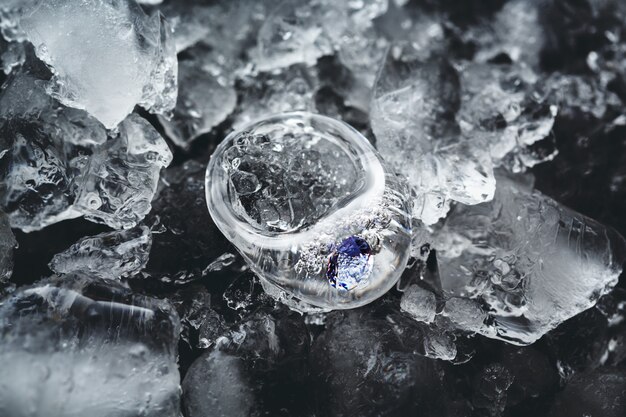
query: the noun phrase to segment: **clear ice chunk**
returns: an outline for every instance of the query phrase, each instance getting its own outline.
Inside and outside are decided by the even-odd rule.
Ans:
[[[151,202],[157,187],[161,169],[169,165],[172,159],[172,154],[163,138],[146,120],[135,114],[131,114],[118,127],[118,134],[96,149],[90,159],[84,173],[81,173],[76,194],[75,209],[81,212],[87,219],[106,224],[116,229],[134,227],[151,210]]]
[[[473,206],[457,205],[446,219],[442,229],[438,232],[435,244],[443,290],[450,297],[443,312],[460,328],[520,345],[533,343],[544,334],[569,318],[591,307],[617,283],[626,255],[626,241],[617,232],[563,206],[532,188],[530,184],[501,175],[498,178],[498,187],[493,201]]]
[[[167,302],[133,294],[130,290],[112,281],[100,280],[67,274],[63,279],[52,278],[16,292],[0,305],[0,332],[3,340],[0,346],[0,414],[4,416],[58,417],[72,416],[117,417],[136,416],[179,417],[180,379],[177,364],[177,350],[180,325],[177,314]]]
[[[38,230],[50,224],[84,215],[93,220],[105,223],[115,228],[131,228],[148,213],[161,168],[169,164],[172,156],[166,143],[149,123],[135,114],[131,115],[114,131],[108,131],[96,120],[83,111],[63,106],[46,94],[39,79],[24,70],[11,75],[0,93],[0,206],[10,217],[12,226],[27,231]]]
[[[556,108],[547,104],[544,96],[535,94],[536,75],[523,66],[486,64],[465,64],[457,67],[435,53],[428,57],[410,58],[407,62],[390,52],[378,77],[371,106],[371,122],[381,154],[394,169],[405,175],[416,192],[414,215],[427,224],[432,224],[445,215],[452,200],[470,205],[488,201],[492,198],[495,190],[494,166],[505,164],[515,171],[520,171],[541,161],[553,157],[554,152],[537,159],[525,149],[548,136],[554,122]]]
[[[73,200],[72,185],[77,168],[84,164],[84,157],[65,141],[72,142],[74,139],[87,142],[97,142],[106,140],[106,133],[101,126],[101,131],[89,129],[89,117],[82,111],[71,112],[56,103],[46,94],[36,78],[21,71],[11,75],[0,91],[0,202],[3,211],[9,215],[12,226],[27,231],[37,230],[56,222],[81,215],[72,209]]]
[[[296,112],[278,115],[258,122],[228,136],[215,151],[207,168],[206,193],[209,210],[217,226],[242,254],[252,269],[263,279],[307,303],[328,309],[352,308],[372,301],[386,292],[398,279],[407,262],[410,242],[410,225],[405,185],[386,169],[381,159],[365,138],[354,129],[340,121],[311,113]]]
[[[93,236],[82,238],[65,251],[54,256],[49,265],[50,269],[58,274],[76,273],[80,272],[86,275],[107,279],[117,279],[134,275],[140,271],[146,266],[152,242],[151,230],[144,225],[128,230],[107,232]]]
[[[71,0],[54,0],[50,1],[28,0],[23,2],[6,1],[0,4],[0,28],[12,27],[11,31],[3,30],[4,36],[10,40],[27,40],[33,44],[38,57],[48,65],[53,73],[53,78],[47,85],[47,91],[65,105],[85,110],[109,128],[115,128],[138,104],[154,113],[166,113],[175,107],[177,89],[176,83],[177,63],[175,47],[170,38],[171,30],[159,12],[151,17],[146,15],[134,0],[126,1],[88,0],[79,2]]]

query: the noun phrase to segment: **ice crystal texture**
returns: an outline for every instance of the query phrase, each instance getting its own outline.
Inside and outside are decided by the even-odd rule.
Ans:
[[[65,105],[85,110],[109,128],[115,127],[138,105],[157,113],[163,113],[173,109],[176,99],[176,87],[177,61],[169,27],[159,13],[149,18],[134,1],[123,1],[91,0],[79,2],[71,0],[42,1],[38,0],[12,1],[0,3],[3,33],[9,40],[19,41],[26,40],[32,43],[39,58],[49,66],[54,75],[46,87],[47,91]]]
[[[90,277],[72,275],[61,279],[54,278],[16,292],[0,306],[0,329],[3,335],[0,357],[3,371],[0,380],[0,411],[6,416],[66,416],[70,415],[119,416],[137,415],[178,417],[179,413],[179,376],[176,365],[179,318],[167,302],[135,295],[128,290],[109,281],[96,280]]]
[[[626,241],[615,231],[560,205],[553,200],[532,189],[531,185],[499,176],[499,185],[494,201],[473,206],[457,206],[446,219],[435,246],[438,250],[439,270],[444,291],[453,297],[447,302],[444,310],[461,328],[520,344],[530,344],[565,320],[592,306],[617,283],[626,255]]]
[[[525,148],[547,137],[553,125],[556,108],[547,104],[544,97],[533,91],[537,78],[530,69],[515,65],[471,64],[457,68],[444,57],[434,54],[426,58],[420,57],[404,61],[389,53],[376,84],[372,106],[372,124],[379,150],[394,168],[406,175],[411,185],[416,189],[415,216],[430,225],[446,214],[452,200],[470,205],[492,200],[496,188],[493,167],[504,163],[519,171],[551,156],[536,157],[526,152]]]
[[[140,226],[133,229],[118,231],[108,232],[82,239],[63,252],[55,255],[50,264],[50,269],[59,274],[80,272],[101,278],[116,279],[133,275],[145,267],[147,262],[152,242],[151,231],[145,226]]]
[[[329,309],[351,307],[369,302],[389,289],[396,281],[407,260],[409,245],[410,224],[402,185],[394,175],[386,171],[382,161],[364,137],[347,125],[333,119],[309,113],[288,113],[263,120],[231,134],[216,150],[207,169],[207,199],[210,212],[218,227],[237,248],[260,276],[306,302]],[[352,237],[362,240],[370,247],[373,266],[351,267],[342,253],[333,253],[333,247],[341,248],[346,239]],[[326,272],[334,260],[338,270],[329,282]],[[347,285],[332,285],[336,276],[343,276]],[[344,277],[345,272],[359,275],[351,278]]]
[[[32,74],[24,70],[11,75],[0,93],[0,131],[6,145],[2,162],[0,204],[11,220],[12,226],[28,231],[37,230],[55,222],[84,215],[95,221],[105,223],[116,228],[128,228],[133,226],[149,212],[161,168],[168,165],[172,156],[167,144],[151,125],[136,114],[131,115],[122,122],[117,131],[108,131],[96,120],[83,111],[65,107],[46,95],[38,79]]]

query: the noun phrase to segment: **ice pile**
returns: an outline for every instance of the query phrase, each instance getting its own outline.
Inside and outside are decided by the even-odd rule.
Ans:
[[[87,276],[71,275],[60,279],[54,277],[18,291],[0,305],[0,330],[3,340],[0,350],[0,364],[3,370],[0,382],[0,414],[7,416],[55,417],[85,415],[119,417],[134,415],[179,417],[179,375],[176,364],[179,318],[167,302],[132,294],[128,289],[111,281],[97,280]]]
[[[313,95],[320,88],[314,69],[317,59],[339,53],[343,64],[358,73],[356,84],[364,83],[370,90],[377,70],[374,60],[381,58],[387,43],[374,35],[373,20],[385,12],[388,6],[387,0],[370,0],[362,2],[334,2],[325,0],[276,2],[270,0],[254,1],[221,2],[216,4],[200,4],[183,0],[176,0],[164,4],[160,9],[172,21],[176,45],[181,58],[179,71],[180,85],[179,95],[173,118],[159,117],[165,128],[176,144],[185,149],[196,139],[222,123],[233,113],[235,128],[275,113],[298,110],[315,110]],[[352,101],[366,109],[370,94],[357,87],[348,89]]]
[[[378,147],[384,157],[399,172],[404,174],[417,192],[413,215],[427,224],[433,224],[447,213],[452,201],[470,205],[492,200],[496,187],[493,166],[505,165],[518,172],[554,156],[553,152],[537,155],[527,149],[550,134],[557,108],[549,104],[544,94],[537,86],[537,76],[529,69],[521,65],[505,64],[500,65],[472,63],[454,65],[446,57],[434,54],[425,58],[398,59],[389,53],[376,83],[371,113],[371,120]]]
[[[0,5],[0,29],[7,40],[16,42],[27,41],[33,45],[38,58],[48,65],[53,74],[52,79],[46,83],[46,91],[66,106],[85,110],[96,118],[107,128],[114,128],[139,105],[152,112],[165,113],[174,108],[177,92],[177,59],[168,24],[159,13],[151,17],[146,15],[135,1],[88,0],[84,1],[62,0],[47,1],[37,0],[5,0]]]
[[[36,69],[27,66],[11,74],[0,92],[0,130],[3,152],[0,175],[0,206],[10,217],[12,226],[27,231],[37,230],[55,222],[83,215],[91,220],[107,224],[115,228],[127,228],[135,226],[150,210],[150,204],[156,188],[161,168],[169,165],[172,155],[166,143],[155,129],[144,119],[132,113],[114,130],[108,131],[96,120],[83,111],[63,106],[45,93]]]

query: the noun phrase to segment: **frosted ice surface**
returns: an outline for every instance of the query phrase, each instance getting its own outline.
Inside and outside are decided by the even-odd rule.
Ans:
[[[435,317],[437,308],[435,294],[416,285],[411,285],[402,295],[400,306],[401,310],[409,314],[414,319],[421,322],[428,323],[433,322]]]
[[[626,255],[626,242],[617,232],[565,207],[537,191],[533,191],[531,185],[503,176],[498,176],[498,188],[493,201],[473,206],[457,205],[447,218],[435,244],[443,289],[452,299],[446,303],[444,314],[463,329],[518,344],[530,344],[565,320],[594,305],[598,298],[609,291],[617,283]],[[470,300],[474,306],[466,305]]]
[[[7,283],[11,277],[13,268],[13,251],[17,246],[17,242],[11,230],[9,219],[4,213],[0,212],[0,292],[3,286],[3,285]]]
[[[150,211],[152,199],[155,193],[161,169],[169,165],[173,157],[166,143],[160,135],[146,120],[135,114],[131,114],[119,126],[119,133],[94,151],[84,172],[81,173],[76,195],[75,209],[79,211],[88,219],[106,224],[114,228],[129,228],[135,226]]]
[[[76,272],[81,272],[87,275],[103,278],[114,279],[131,276],[143,269],[147,263],[152,241],[151,232],[147,226],[139,226],[128,230],[107,232],[93,236],[82,238],[65,251],[54,256],[49,265],[51,270],[59,274],[64,274]]]
[[[133,0],[127,1],[88,0],[81,1],[67,0],[29,0],[25,2],[3,2],[0,6],[3,10],[1,26],[13,26],[14,31],[3,30],[4,36],[10,40],[28,40],[34,45],[37,56],[49,66],[54,75],[47,87],[48,92],[68,106],[86,110],[109,128],[113,128],[129,114],[137,104],[155,113],[166,113],[174,107],[176,99],[176,83],[177,63],[174,44],[170,39],[170,28],[159,13],[149,18]]]
[[[4,337],[0,347],[0,414],[4,416],[25,417],[64,417],[71,416],[122,417],[143,415],[153,417],[179,417],[179,375],[177,367],[177,347],[180,324],[176,313],[167,302],[136,295],[115,282],[68,275],[62,279],[53,278],[16,292],[0,305],[0,331]]]
[[[531,70],[522,66],[486,64],[467,64],[455,66],[435,53],[428,57],[410,58],[408,62],[389,53],[377,81],[371,108],[372,127],[377,139],[377,146],[383,156],[399,172],[405,175],[417,193],[413,214],[427,224],[434,223],[447,212],[451,200],[472,205],[492,199],[495,190],[494,165],[505,164],[516,172],[551,157],[555,154],[535,155],[526,151],[526,147],[532,145],[549,135],[557,109],[547,104],[545,96],[534,94],[536,79]]]

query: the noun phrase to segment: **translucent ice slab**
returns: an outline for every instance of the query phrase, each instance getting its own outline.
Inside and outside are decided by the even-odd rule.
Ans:
[[[2,339],[0,346],[0,415],[16,417],[64,417],[73,416],[116,417],[141,416],[152,417],[179,417],[179,375],[176,364],[178,336],[180,323],[176,313],[167,302],[135,295],[115,282],[70,275],[61,280],[54,278],[14,293],[0,305],[0,332]]]
[[[499,175],[496,193],[493,201],[473,206],[458,205],[448,216],[435,244],[443,290],[450,297],[444,309],[444,315],[463,329],[518,344],[530,344],[562,322],[592,306],[617,283],[626,255],[626,241],[617,232],[563,206],[524,183]]]
[[[274,116],[230,134],[214,153],[207,169],[207,199],[209,210],[217,226],[238,249],[253,269],[264,279],[308,303],[328,309],[352,308],[368,303],[385,293],[398,279],[407,262],[410,242],[410,222],[405,187],[396,176],[388,172],[382,161],[366,139],[348,125],[330,118],[303,112],[295,112]]]

